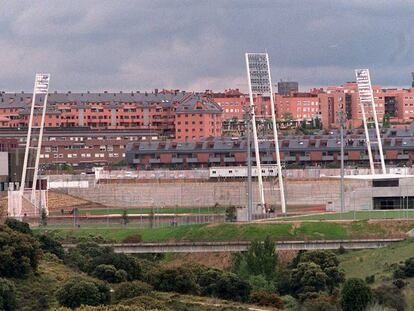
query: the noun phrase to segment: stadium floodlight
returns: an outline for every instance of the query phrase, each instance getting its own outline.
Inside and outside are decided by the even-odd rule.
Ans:
[[[355,72],[359,95],[360,103],[366,139],[371,171],[372,174],[375,174],[374,162],[372,154],[371,143],[369,135],[365,109],[371,107],[372,112],[374,120],[376,135],[380,158],[382,173],[386,175],[386,169],[383,151],[381,138],[375,104],[372,88],[370,76],[369,69],[356,69]]]
[[[47,101],[50,78],[50,74],[37,73],[35,77],[34,89],[33,92],[31,105],[29,121],[27,134],[25,151],[20,189],[20,200],[23,198],[26,184],[26,180],[29,170],[33,170],[33,176],[30,199],[31,203],[36,207],[36,192],[38,173],[40,154],[42,143],[44,124],[46,112]],[[42,104],[36,104],[36,95],[44,95]],[[35,127],[34,123],[34,117],[39,115],[40,111],[41,119]],[[37,140],[32,138],[34,129],[39,129]],[[30,156],[34,155],[35,159],[34,166],[29,166],[30,160]],[[30,151],[34,150],[34,154]]]
[[[271,79],[269,58],[267,53],[247,53],[245,54],[248,78],[250,105],[252,109],[252,126],[254,139],[256,160],[258,172],[259,191],[262,207],[265,208],[265,204],[263,184],[261,170],[259,150],[256,123],[254,104],[253,95],[264,95],[270,97],[272,118],[273,131],[276,157],[277,161],[278,173],[282,213],[286,213],[286,207],[282,172],[281,165],[278,139],[277,128]]]

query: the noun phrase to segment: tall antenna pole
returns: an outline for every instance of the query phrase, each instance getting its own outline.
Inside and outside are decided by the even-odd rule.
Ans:
[[[265,203],[263,183],[262,172],[261,168],[260,155],[258,140],[256,122],[255,109],[253,98],[252,82],[251,80],[249,62],[249,53],[246,53],[245,56],[247,70],[249,90],[249,95],[251,111],[251,121],[253,133],[253,137],[255,150],[256,163],[256,167],[258,179],[258,183],[260,199],[260,203],[264,213],[265,211]]]
[[[270,90],[271,111],[272,119],[273,130],[275,149],[277,163],[278,173],[278,177],[280,192],[281,205],[282,213],[286,215],[286,206],[284,188],[283,178],[282,171],[280,156],[279,147],[277,127],[275,112],[275,108],[272,88],[272,84],[270,70],[270,66],[269,57],[267,53],[266,52],[266,56],[268,71],[268,75]]]

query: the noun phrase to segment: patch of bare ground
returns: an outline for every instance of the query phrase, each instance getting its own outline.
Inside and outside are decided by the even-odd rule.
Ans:
[[[58,210],[71,208],[75,207],[80,208],[91,208],[102,207],[102,205],[82,199],[77,197],[62,193],[53,191],[49,191],[48,196],[48,202],[49,210]]]

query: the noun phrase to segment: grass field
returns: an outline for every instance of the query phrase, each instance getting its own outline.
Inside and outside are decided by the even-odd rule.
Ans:
[[[386,225],[379,223],[371,223],[364,221],[349,223],[308,222],[296,223],[272,223],[250,224],[234,224],[230,223],[211,225],[204,224],[198,225],[188,225],[176,227],[152,228],[141,229],[137,228],[121,227],[109,227],[105,228],[89,227],[82,227],[78,229],[50,226],[46,228],[35,229],[35,231],[42,231],[46,230],[50,233],[55,235],[62,240],[80,239],[93,236],[97,237],[110,241],[121,241],[129,236],[138,235],[145,241],[163,242],[168,241],[242,241],[263,240],[267,235],[276,240],[316,240],[327,239],[331,240],[338,239],[381,238],[401,237],[414,226],[414,221],[387,223]]]
[[[325,213],[300,216],[281,218],[279,219],[283,220],[344,220],[357,220],[380,219],[414,219],[414,210],[386,210],[382,211],[379,210],[375,211],[362,211],[339,213]]]
[[[155,209],[150,208],[127,208],[127,214],[149,214],[152,212],[155,214],[174,214],[197,213],[202,213],[217,214],[225,212],[225,208],[164,208]],[[123,208],[102,208],[98,209],[78,209],[77,214],[105,215],[108,214],[122,214],[124,210]],[[61,215],[61,211],[51,211],[49,215]]]

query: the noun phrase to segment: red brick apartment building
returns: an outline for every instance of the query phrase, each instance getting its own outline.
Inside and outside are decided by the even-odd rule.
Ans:
[[[152,93],[131,92],[127,93],[88,93],[50,93],[48,99],[48,108],[46,113],[45,126],[49,128],[59,128],[88,127],[92,129],[109,129],[114,130],[131,129],[153,131],[167,138],[180,140],[197,139],[201,137],[221,136],[221,119],[222,111],[220,107],[212,101],[192,93],[176,91],[164,91],[160,92],[156,90]],[[30,106],[33,94],[23,93],[4,93],[0,94],[0,128],[26,128],[29,122]],[[37,115],[34,120],[34,126],[39,125],[41,115]],[[36,100],[40,104],[43,100],[42,96],[37,96]]]
[[[317,117],[321,119],[324,128],[336,128],[339,126],[338,119],[338,113],[341,109],[346,117],[347,127],[359,127],[362,123],[362,113],[359,102],[359,96],[356,83],[347,83],[341,86],[328,87],[325,89],[314,89],[307,92],[292,92],[288,95],[283,95],[275,94],[274,96],[276,114],[278,119],[282,120],[289,114],[295,121],[310,120]],[[385,89],[379,86],[373,86],[373,91],[378,119],[381,123],[385,114],[389,114],[391,121],[398,122],[409,122],[414,121],[414,88],[404,89]],[[209,93],[208,96],[214,100],[223,110],[223,120],[235,118],[241,120],[243,117],[243,110],[244,106],[249,104],[249,97],[241,93],[237,90],[227,90],[223,93]],[[270,97],[255,96],[255,110],[257,118],[271,118]],[[372,108],[367,108],[365,112],[368,119],[372,119]]]

